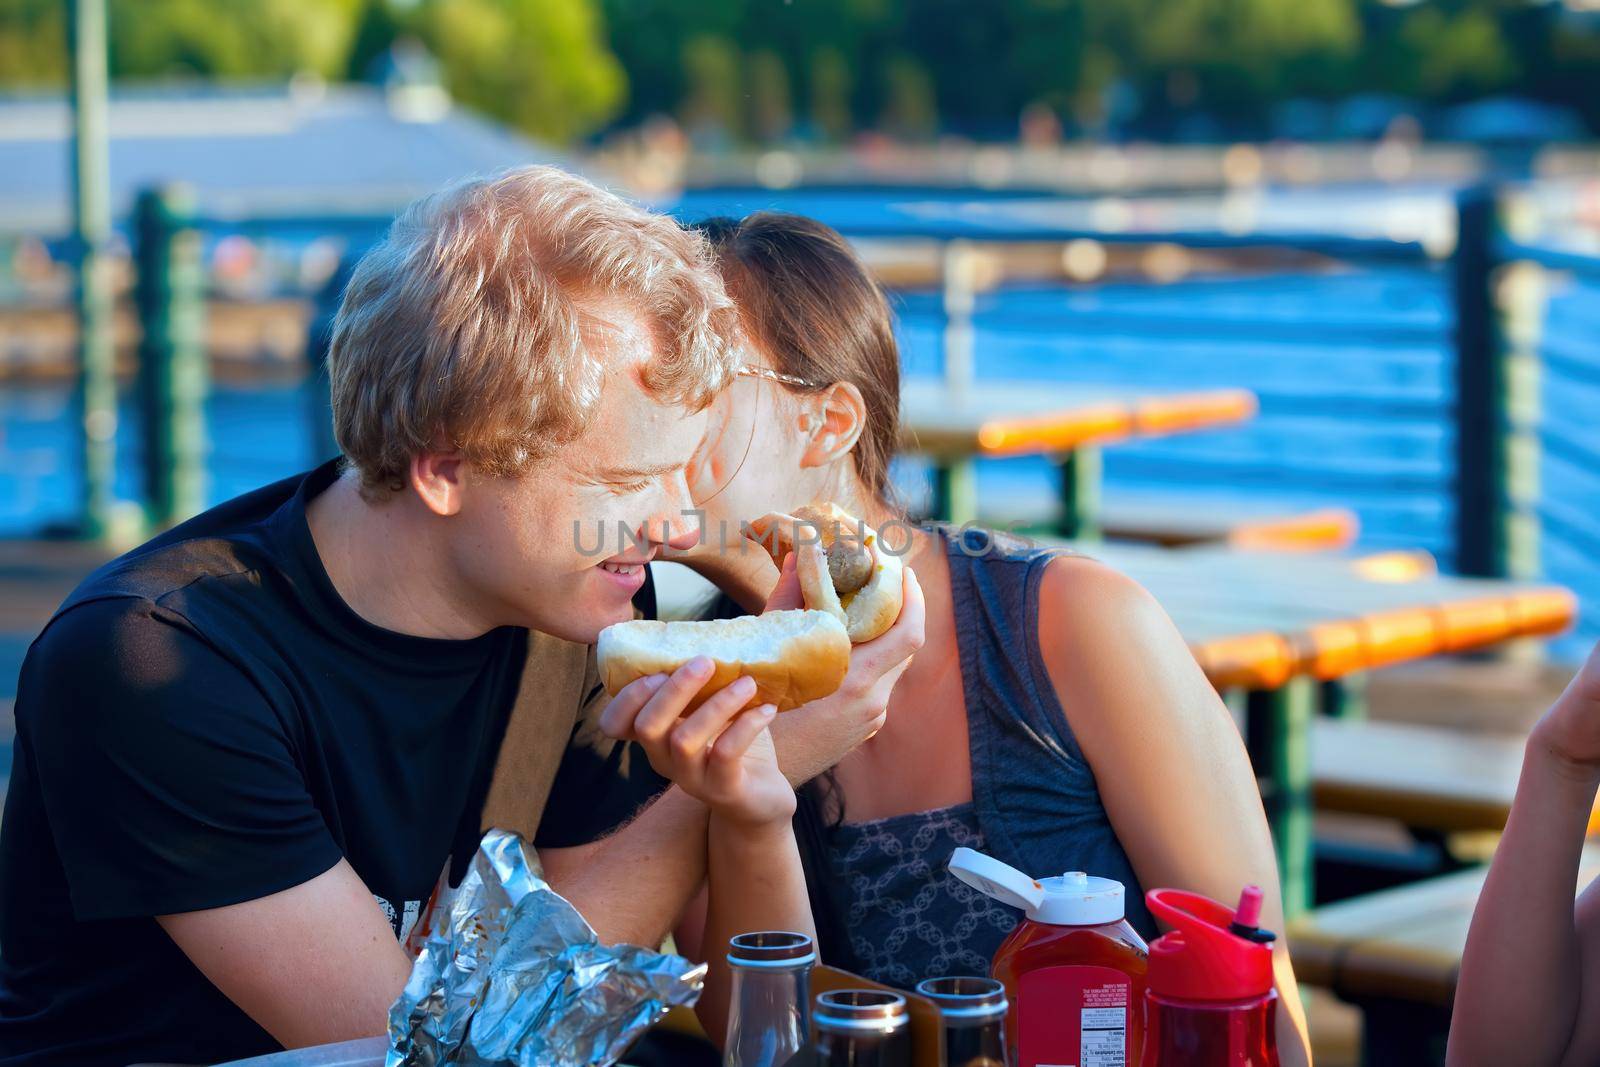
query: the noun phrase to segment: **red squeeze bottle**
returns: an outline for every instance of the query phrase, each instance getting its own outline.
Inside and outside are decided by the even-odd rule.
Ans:
[[[1012,1006],[1005,1022],[1014,1067],[1119,1067],[1137,1062],[1143,1025],[1143,994],[1148,947],[1124,917],[1124,887],[1117,881],[1076,872],[1036,880],[1002,862],[963,847],[953,852],[948,869],[963,881],[994,899],[1024,910],[1026,916],[996,951],[990,974],[1004,985]]]
[[[1272,946],[1275,935],[1258,927],[1262,896],[1260,888],[1247,885],[1234,912],[1202,895],[1171,889],[1153,889],[1145,895],[1152,914],[1173,929],[1151,943],[1146,998],[1145,1042],[1141,1067],[1279,1067],[1275,1035],[1277,995],[1273,987]]]

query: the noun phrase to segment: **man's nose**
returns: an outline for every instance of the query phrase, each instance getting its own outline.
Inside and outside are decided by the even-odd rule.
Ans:
[[[644,527],[645,536],[647,540],[673,550],[685,550],[693,547],[699,542],[701,534],[701,524],[691,504],[686,498],[681,502],[671,502],[660,512],[646,520]]]

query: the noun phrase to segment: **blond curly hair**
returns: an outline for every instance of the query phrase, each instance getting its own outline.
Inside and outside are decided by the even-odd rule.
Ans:
[[[736,366],[737,316],[701,237],[563,170],[532,166],[452,186],[409,205],[355,268],[334,323],[328,362],[336,439],[369,497],[402,488],[413,456],[444,443],[491,475],[517,475],[584,431],[599,397],[604,370],[586,343],[602,309],[620,302],[646,318],[660,349],[642,371],[645,386],[660,399],[699,410],[728,382]]]

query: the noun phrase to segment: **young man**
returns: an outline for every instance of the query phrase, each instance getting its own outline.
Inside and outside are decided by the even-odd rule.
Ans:
[[[354,274],[336,325],[329,364],[337,435],[346,460],[227,502],[105,567],[70,597],[31,648],[18,687],[15,767],[0,833],[0,1063],[95,1065],[147,1061],[210,1062],[378,1033],[411,965],[400,945],[448,860],[463,861],[476,845],[482,803],[529,645],[529,628],[582,644],[630,613],[648,558],[693,540],[684,470],[703,432],[704,404],[733,371],[731,308],[694,237],[559,170],[532,168],[454,188],[411,206]],[[709,665],[693,662],[671,678],[644,679],[613,704],[612,725],[641,745],[607,750],[577,732],[536,838],[549,878],[609,941],[657,942],[706,876],[708,844],[719,929],[809,922],[788,820],[794,801],[766,734],[770,708],[744,709],[749,680],[737,682],[679,721]],[[869,730],[920,629],[858,661],[842,695],[798,712],[785,769],[812,774]],[[662,784],[629,762],[639,750],[675,785],[633,817]],[[625,531],[599,553],[583,527]],[[730,873],[751,891],[716,893]]]

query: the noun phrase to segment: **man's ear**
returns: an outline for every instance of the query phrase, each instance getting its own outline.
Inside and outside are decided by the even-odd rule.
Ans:
[[[413,456],[409,473],[410,486],[429,510],[440,516],[453,516],[461,510],[467,462],[459,451],[441,449],[422,452]]]
[[[802,415],[802,430],[810,439],[801,459],[802,466],[825,466],[849,454],[865,428],[866,409],[864,400],[858,388],[849,382],[836,382],[819,394],[806,397]]]

